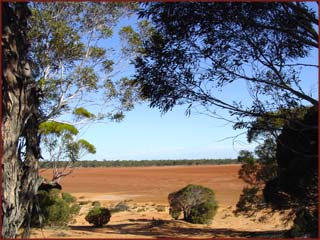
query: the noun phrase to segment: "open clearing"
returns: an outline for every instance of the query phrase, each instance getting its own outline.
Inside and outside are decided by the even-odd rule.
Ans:
[[[238,178],[238,172],[240,165],[234,165],[184,166],[156,167],[110,168],[78,168],[70,175],[60,180],[64,191],[69,192],[77,197],[78,201],[89,202],[83,205],[79,215],[68,229],[47,229],[41,230],[35,228],[32,232],[31,238],[148,238],[165,237],[202,237],[206,238],[213,237],[281,237],[284,229],[287,229],[290,225],[284,226],[281,222],[281,217],[278,213],[266,219],[261,219],[262,213],[249,219],[242,216],[236,217],[233,213],[243,187],[245,186],[244,182]],[[213,189],[219,204],[219,209],[212,223],[208,225],[189,224],[180,220],[176,221],[172,220],[168,212],[168,206],[167,197],[169,193],[179,190],[188,184],[199,184]],[[91,206],[91,201],[100,201],[103,206],[110,207],[125,200],[130,210],[113,214],[109,223],[104,228],[94,228],[83,219]],[[51,170],[42,170],[40,174],[49,179],[51,175]],[[164,209],[159,210],[160,206]]]

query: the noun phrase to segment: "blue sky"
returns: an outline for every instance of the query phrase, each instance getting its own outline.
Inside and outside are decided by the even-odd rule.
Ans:
[[[152,109],[148,107],[148,103],[136,105],[133,111],[127,113],[125,119],[119,123],[94,124],[82,136],[96,146],[98,152],[94,155],[86,155],[82,159],[113,160],[171,159],[192,159],[211,158],[215,159],[226,158],[236,158],[241,149],[253,150],[256,145],[247,143],[245,134],[240,136],[234,142],[234,139],[226,139],[237,135],[242,132],[233,130],[232,125],[224,121],[200,114],[192,114],[188,118],[185,114],[185,106],[180,106],[176,107],[171,111],[161,116],[159,109]],[[302,71],[302,78],[305,79],[304,85],[307,92],[311,89],[315,97],[317,94],[317,81],[318,77],[316,69],[306,69]],[[227,99],[237,98],[245,100],[248,97],[245,86],[237,84],[222,92]],[[308,62],[317,63],[317,52],[314,51]]]
[[[176,107],[171,111],[161,116],[159,109],[150,109],[147,102],[135,106],[133,111],[126,113],[125,119],[119,123],[104,123],[91,125],[81,136],[96,146],[97,152],[95,155],[86,155],[82,159],[111,160],[173,159],[192,159],[211,158],[215,159],[228,158],[236,158],[241,149],[253,150],[256,144],[247,144],[245,134],[237,138],[237,142],[232,139],[226,139],[241,133],[232,129],[232,125],[224,121],[199,114],[193,114],[188,117],[185,114],[185,106]],[[302,69],[301,77],[306,80],[303,85],[306,92],[312,91],[316,97],[318,88],[317,84],[318,74],[315,68]],[[221,92],[226,99],[239,99],[246,100],[248,97],[246,88],[244,84],[236,84]],[[318,64],[317,60],[318,58],[317,51],[313,51],[307,61],[314,64]],[[131,23],[132,19],[125,19],[120,25],[126,25]],[[117,44],[119,41],[116,36],[111,40],[111,44]],[[133,74],[133,69],[128,67],[126,74]]]
[[[239,149],[250,148],[245,142],[243,144],[237,143],[233,146],[232,140],[221,141],[223,138],[235,135],[235,132],[230,125],[225,126],[225,122],[219,121],[205,116],[197,115],[185,116],[183,107],[179,107],[170,112],[161,116],[160,112],[156,109],[150,109],[146,103],[138,106],[132,111],[127,114],[123,122],[119,123],[102,124],[94,125],[86,131],[85,138],[87,139],[97,147],[97,154],[91,156],[87,155],[84,159],[131,159],[135,160],[146,159],[184,159],[207,158],[225,158],[236,157]]]

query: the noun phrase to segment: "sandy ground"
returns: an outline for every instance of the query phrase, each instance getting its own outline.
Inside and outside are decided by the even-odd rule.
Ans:
[[[212,165],[210,166],[190,166],[156,167],[114,168],[78,168],[72,174],[61,181],[64,191],[69,192],[78,198],[82,205],[80,213],[68,229],[33,229],[31,238],[146,238],[169,237],[191,237],[200,238],[223,237],[282,237],[283,230],[291,226],[284,226],[278,213],[265,219],[260,217],[264,215],[260,212],[257,216],[249,218],[234,215],[233,211],[238,200],[244,184],[238,177],[238,172],[240,165]],[[219,206],[217,213],[211,224],[207,225],[190,224],[180,220],[173,220],[169,214],[167,198],[168,194],[192,183],[205,186],[214,190]],[[91,207],[92,201],[99,201],[104,206],[111,208],[120,202],[125,202],[129,209],[123,212],[114,213],[109,223],[104,228],[94,228],[87,223],[84,218]],[[52,172],[48,170],[40,173],[49,179]]]

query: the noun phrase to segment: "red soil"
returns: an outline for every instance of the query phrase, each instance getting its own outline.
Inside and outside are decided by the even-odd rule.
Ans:
[[[233,205],[238,201],[244,182],[238,178],[238,172],[240,165],[233,164],[233,165],[180,166],[148,167],[112,168],[78,168],[70,175],[60,180],[64,191],[72,193],[78,197],[89,198],[94,194],[96,200],[118,200],[122,197],[128,199],[132,199],[136,202],[151,202],[167,204],[167,197],[169,193],[176,191],[189,184],[199,184],[213,189],[216,194],[216,198],[220,205]],[[49,179],[51,178],[51,170],[41,171],[41,175]]]

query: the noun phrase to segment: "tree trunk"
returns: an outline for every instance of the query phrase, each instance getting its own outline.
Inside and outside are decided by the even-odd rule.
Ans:
[[[33,200],[40,182],[38,175],[38,161],[40,154],[38,128],[38,123],[40,118],[38,96],[34,79],[32,78],[30,66],[27,58],[28,44],[26,35],[27,27],[27,20],[31,13],[28,8],[27,3],[2,3],[2,64],[3,68],[2,83],[2,124],[1,128],[2,140],[2,232],[2,238],[16,238],[18,231],[21,227],[25,229],[23,237],[28,237],[29,232],[30,216],[33,204]]]

